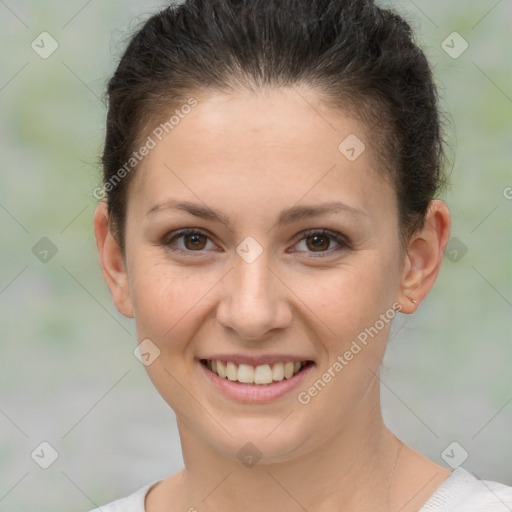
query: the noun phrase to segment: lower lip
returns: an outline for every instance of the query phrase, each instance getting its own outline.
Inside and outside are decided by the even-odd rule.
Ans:
[[[228,397],[241,402],[252,403],[259,403],[270,402],[290,393],[298,387],[310,371],[314,368],[314,364],[304,368],[291,378],[270,384],[266,385],[246,384],[235,381],[231,381],[226,378],[222,378],[208,369],[205,365],[198,361],[197,362],[202,372],[211,383],[219,390]]]

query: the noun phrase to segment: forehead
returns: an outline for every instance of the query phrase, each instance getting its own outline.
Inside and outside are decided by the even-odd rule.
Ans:
[[[268,208],[270,202],[296,202],[307,196],[308,201],[345,199],[346,203],[355,207],[393,206],[394,194],[379,168],[379,156],[375,154],[363,123],[356,119],[322,104],[311,90],[294,88],[276,90],[242,91],[232,94],[214,93],[194,95],[198,104],[179,117],[160,141],[152,134],[155,144],[137,170],[129,203],[135,202],[137,209],[148,209],[169,192],[178,192],[194,199],[210,199],[223,206],[248,204],[248,198],[260,197],[261,208]],[[253,201],[252,207],[257,208],[257,201]]]

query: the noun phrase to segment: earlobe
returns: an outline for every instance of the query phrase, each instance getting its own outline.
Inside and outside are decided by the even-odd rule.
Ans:
[[[424,226],[410,237],[407,248],[406,260],[403,269],[401,287],[401,295],[399,301],[402,305],[402,313],[413,313],[432,287],[436,279],[440,269],[445,248],[449,238],[450,230],[450,214],[447,206],[442,200],[433,200],[430,204],[425,219]]]
[[[97,206],[94,213],[94,229],[101,268],[106,283],[111,293],[114,304],[120,313],[129,318],[133,318],[133,309],[129,289],[128,277],[125,264],[120,246],[111,232],[109,225],[109,218],[107,206],[105,202],[100,202]]]

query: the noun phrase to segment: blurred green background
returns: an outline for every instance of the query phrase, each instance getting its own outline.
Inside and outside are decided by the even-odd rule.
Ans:
[[[2,0],[0,4],[0,109],[0,221],[1,225],[0,306],[0,511],[82,511],[124,495],[183,467],[174,415],[150,384],[143,367],[132,353],[136,343],[133,321],[123,318],[113,306],[99,268],[92,226],[93,190],[100,182],[99,158],[104,134],[105,106],[99,98],[124,46],[123,41],[138,22],[165,6],[165,2],[133,0],[26,1]],[[455,440],[468,455],[462,466],[481,478],[512,484],[512,382],[510,369],[512,346],[511,212],[512,208],[511,141],[512,88],[510,60],[512,3],[506,0],[402,1],[384,3],[395,7],[411,21],[431,61],[439,84],[443,109],[449,113],[450,185],[444,195],[453,215],[452,238],[437,285],[414,316],[400,316],[394,326],[382,374],[382,399],[386,422],[401,439],[446,467],[442,452]],[[40,467],[42,449],[48,462],[52,451],[39,444],[48,441],[59,456],[47,470]],[[47,56],[52,44],[59,44],[55,52]]]

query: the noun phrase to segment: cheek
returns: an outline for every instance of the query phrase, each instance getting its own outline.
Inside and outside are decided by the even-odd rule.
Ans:
[[[188,352],[192,348],[189,343],[200,326],[199,318],[208,314],[208,293],[214,286],[214,276],[195,273],[184,267],[172,266],[168,263],[156,262],[149,264],[145,259],[140,266],[134,265],[131,290],[138,341],[149,339],[157,346],[160,352],[157,358],[145,368],[154,386],[175,412],[186,412],[190,407],[190,399],[183,389],[183,383],[192,378],[190,365],[184,363],[192,354]]]
[[[385,258],[382,253],[368,251],[365,255],[360,254],[356,263],[339,268],[317,279],[314,286],[303,281],[304,285],[297,294],[303,293],[304,301],[314,313],[309,316],[314,317],[315,327],[324,351],[324,356],[317,380],[299,391],[299,409],[311,413],[311,419],[321,415],[325,431],[334,431],[340,428],[368,391],[378,373],[386,347],[386,341],[396,312],[393,308],[395,287],[397,280],[397,262],[390,258]]]
[[[356,336],[364,329],[374,324],[381,314],[385,314],[393,306],[398,282],[398,265],[396,259],[375,251],[366,251],[355,256],[351,262],[334,269],[306,278],[295,279],[294,291],[311,310],[311,314],[323,323],[327,334],[327,339],[333,340],[334,345],[337,349],[340,342],[344,342]]]
[[[172,266],[165,262],[153,260],[154,261],[141,260],[133,266],[130,289],[139,339],[149,338],[154,340],[163,350],[164,344],[166,350],[179,346],[182,340],[186,340],[183,331],[190,327],[190,321],[201,307],[201,298],[205,296],[211,287],[211,278],[192,272],[184,267]]]

